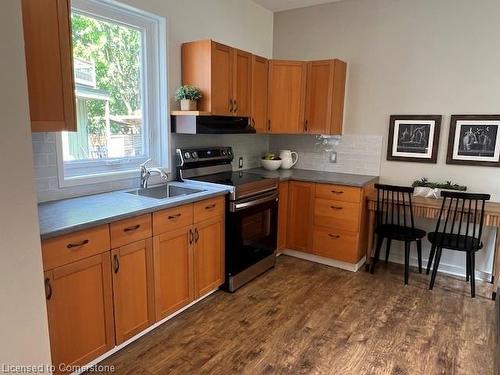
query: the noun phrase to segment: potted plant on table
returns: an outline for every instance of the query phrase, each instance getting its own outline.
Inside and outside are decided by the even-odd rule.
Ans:
[[[181,106],[181,110],[186,111],[193,111],[197,109],[197,100],[202,99],[202,94],[200,89],[196,87],[189,85],[181,85],[176,91],[175,95],[175,99],[180,102]]]
[[[416,196],[420,196],[438,199],[442,190],[466,191],[467,187],[456,184],[449,181],[444,182],[446,183],[437,183],[429,181],[427,178],[422,178],[422,179],[414,181],[412,185],[415,189],[414,194]]]

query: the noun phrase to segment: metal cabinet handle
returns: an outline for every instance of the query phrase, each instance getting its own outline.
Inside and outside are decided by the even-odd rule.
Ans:
[[[168,216],[169,221],[170,220],[179,218],[181,215],[181,213],[179,213],[172,215]]]
[[[331,190],[332,193],[337,194],[343,194],[344,192],[345,191],[341,191]]]
[[[45,278],[45,287],[46,299],[49,300],[51,299],[52,295],[52,287],[49,278]]]
[[[306,118],[304,125],[305,132],[308,132],[308,121]]]
[[[268,131],[271,131],[271,120],[268,120]]]
[[[340,238],[340,235],[328,234],[329,237],[332,238],[336,239]]]
[[[89,243],[89,241],[90,240],[86,239],[82,241],[77,243],[69,243],[67,246],[68,250],[69,249],[77,247],[80,247]]]
[[[255,128],[255,121],[253,117],[251,119],[251,127],[254,128]]]
[[[233,110],[233,103],[232,99],[229,99],[229,110],[232,114]]]
[[[118,273],[120,267],[119,258],[117,254],[116,253],[113,257],[113,262],[114,264],[113,269],[114,267],[114,272],[115,274]]]
[[[129,227],[123,229],[124,232],[127,232],[134,231],[140,228],[141,226],[142,225],[139,224]]]
[[[216,206],[215,202],[214,204],[209,205],[204,208],[207,210],[208,210],[212,209],[216,207]]]
[[[343,208],[344,207],[335,206],[331,205],[333,206],[329,206],[333,209],[338,210],[342,210]]]
[[[193,231],[192,229],[189,229],[189,242],[190,246],[192,244],[194,240],[194,236]]]
[[[197,243],[199,239],[199,233],[197,228],[195,228],[195,231],[194,242]]]
[[[237,101],[235,99],[234,101],[234,113],[236,113],[238,109]]]

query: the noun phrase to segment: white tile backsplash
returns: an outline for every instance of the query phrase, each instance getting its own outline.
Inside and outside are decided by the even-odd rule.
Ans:
[[[123,189],[131,188],[139,186],[139,178],[134,178],[110,182],[63,188],[59,187],[56,150],[56,138],[54,133],[33,133],[33,145],[35,177],[39,202],[47,201]],[[239,157],[243,157],[245,169],[258,167],[260,157],[268,151],[268,135],[186,135],[172,134],[171,143],[172,157],[175,157],[175,150],[178,147],[223,146],[232,146],[235,153],[235,159],[232,167],[237,170]],[[175,158],[172,161],[172,172],[170,178],[175,179]]]
[[[294,168],[316,170],[332,172],[348,173],[370,175],[379,175],[382,151],[382,137],[371,135],[346,135],[339,137],[335,136],[329,137],[321,137],[310,135],[270,135],[269,148],[271,152],[278,152],[283,149],[290,149],[299,153],[299,160]],[[337,152],[337,163],[330,163],[330,155],[332,151]]]

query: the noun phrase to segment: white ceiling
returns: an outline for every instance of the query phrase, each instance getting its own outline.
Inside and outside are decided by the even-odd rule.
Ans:
[[[344,0],[252,0],[256,3],[259,4],[265,8],[270,10],[274,12],[292,9],[305,7],[322,4],[342,1]]]

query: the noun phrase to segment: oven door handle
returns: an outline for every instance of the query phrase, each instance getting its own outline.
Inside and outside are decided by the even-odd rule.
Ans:
[[[273,194],[260,198],[254,200],[250,200],[246,202],[236,203],[238,202],[232,202],[230,206],[230,212],[235,212],[268,202],[273,201],[278,201],[278,195],[277,193],[273,193]]]

